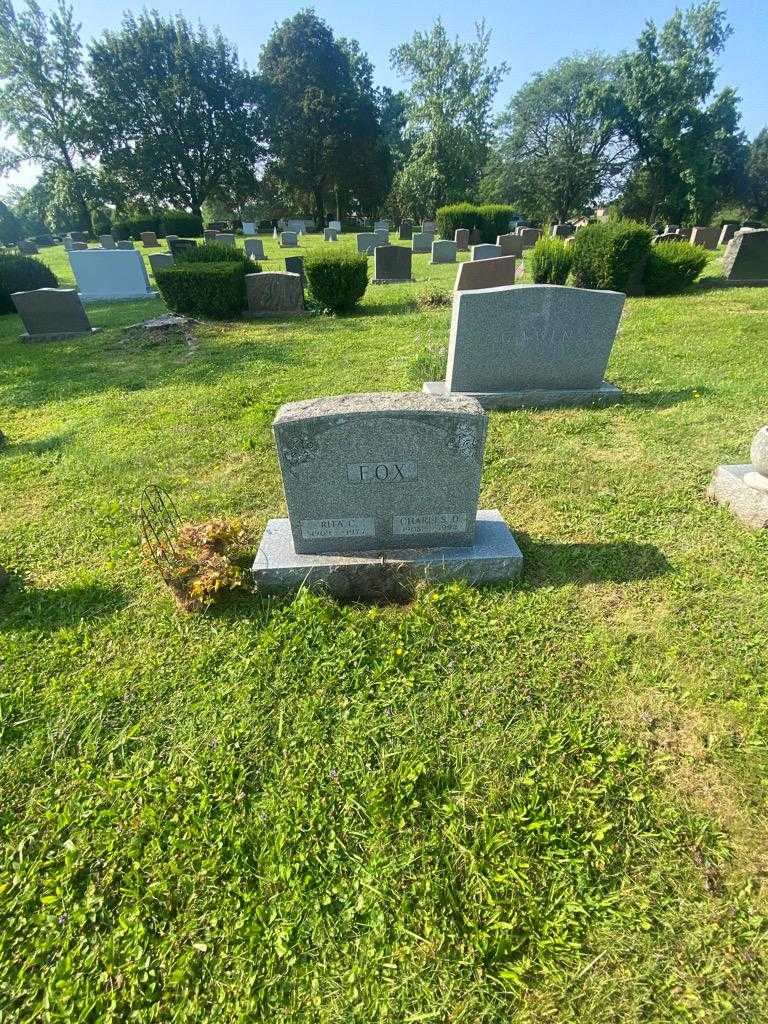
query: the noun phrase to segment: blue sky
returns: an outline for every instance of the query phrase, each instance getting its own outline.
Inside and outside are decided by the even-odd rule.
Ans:
[[[233,0],[220,5],[208,0],[186,0],[182,7],[188,19],[218,26],[237,47],[242,61],[254,68],[262,45],[274,24],[305,6],[313,6],[338,34],[356,38],[375,65],[377,85],[402,86],[389,66],[389,51],[416,31],[428,29],[439,15],[450,34],[468,39],[473,33],[474,22],[483,18],[492,31],[492,61],[505,60],[511,67],[498,92],[497,107],[501,108],[514,91],[533,75],[569,53],[598,49],[613,53],[632,46],[647,19],[662,23],[675,9],[674,1],[648,0],[643,5],[629,0],[549,0],[545,3],[513,4],[496,0],[474,0],[470,3],[441,4],[438,0],[421,0],[419,4],[395,0],[370,4],[363,0],[319,0],[313,5],[290,0]],[[731,0],[724,5],[734,33],[720,57],[720,85],[733,85],[742,99],[743,127],[751,139],[768,121],[768,5],[765,0]],[[103,0],[76,0],[75,9],[85,40],[119,24],[126,5],[105,4]],[[165,0],[148,1],[163,14],[174,14],[182,5]],[[34,168],[28,167],[14,175],[12,180],[27,185],[35,179]],[[51,8],[50,0],[42,0],[43,8]]]

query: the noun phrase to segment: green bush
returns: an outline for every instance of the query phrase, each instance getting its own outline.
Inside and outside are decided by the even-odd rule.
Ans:
[[[0,259],[0,314],[12,313],[16,311],[10,294],[17,291],[26,291],[49,287],[58,288],[58,280],[49,267],[37,259],[24,256],[10,255],[2,255]]]
[[[170,309],[179,314],[205,317],[213,319],[232,319],[241,315],[246,305],[245,275],[246,267],[242,262],[194,263],[187,261],[179,261],[169,267],[156,271],[155,278],[163,298]]]
[[[206,263],[240,263],[250,268],[254,266],[244,249],[229,246],[218,243],[206,243],[205,245],[184,249],[175,256],[176,262],[193,263],[199,264]]]
[[[154,231],[157,235],[161,234],[160,226],[161,222],[159,215],[146,215],[135,216],[117,219],[113,221],[112,230],[116,240],[125,240],[131,238],[136,241],[140,240],[142,231]]]
[[[542,235],[535,243],[528,257],[528,264],[533,282],[540,284],[553,284],[564,285],[571,269],[572,259],[571,245],[566,245],[562,239]]]
[[[102,235],[110,234],[112,228],[112,221],[107,210],[103,209],[91,210],[91,227],[92,233],[97,240]]]
[[[438,231],[443,238],[453,238],[456,228],[478,229],[483,243],[495,243],[497,236],[508,232],[510,219],[515,211],[515,207],[499,204],[478,205],[467,203],[461,203],[442,207],[437,210],[437,223]]]
[[[201,217],[182,211],[171,210],[163,214],[159,224],[163,234],[175,234],[181,237],[197,238],[203,236],[203,223]]]
[[[643,274],[649,254],[652,235],[651,229],[638,223],[625,220],[617,220],[591,224],[578,231],[572,244],[572,266],[574,283],[577,287],[619,291],[631,295],[643,294]]]
[[[319,250],[306,254],[304,265],[305,273],[311,295],[322,307],[337,313],[348,312],[358,304],[366,291],[368,280],[368,264],[366,256],[346,249],[340,249],[329,253]]]
[[[686,241],[670,241],[656,243],[651,248],[644,272],[645,293],[651,295],[672,294],[681,291],[694,282],[704,268],[708,259],[706,253],[701,247],[692,245]]]

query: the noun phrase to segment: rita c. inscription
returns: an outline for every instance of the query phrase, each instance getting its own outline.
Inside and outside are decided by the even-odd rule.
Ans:
[[[383,482],[392,482],[412,480],[417,479],[417,463],[412,461],[388,462],[360,464],[347,464],[347,478],[350,483]]]

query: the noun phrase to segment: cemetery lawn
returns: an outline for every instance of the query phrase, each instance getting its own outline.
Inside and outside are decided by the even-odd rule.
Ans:
[[[268,518],[285,513],[270,421],[282,402],[351,391],[418,389],[425,351],[447,342],[450,307],[421,311],[413,302],[427,278],[448,293],[456,270],[414,256],[416,285],[370,286],[360,312],[348,317],[201,325],[193,347],[178,338],[154,345],[121,329],[164,310],[161,300],[87,307],[100,333],[82,340],[22,346],[17,316],[0,319],[0,427],[9,441],[0,454],[0,561],[7,573],[0,595],[0,1019],[15,1022],[358,1022],[496,1024],[763,1021],[768,1015],[768,745],[768,537],[752,534],[703,495],[717,464],[746,461],[752,433],[765,422],[768,289],[695,288],[684,297],[628,300],[607,377],[628,393],[614,408],[491,413],[480,507],[500,509],[527,559],[520,582],[479,591],[457,584],[420,592],[409,607],[345,606],[305,593],[290,601],[239,595],[201,617],[182,613],[140,555],[135,514],[143,486],[156,482],[171,491],[185,519],[243,516],[255,543]],[[41,255],[69,283],[63,249]],[[270,237],[266,267],[283,267]]]

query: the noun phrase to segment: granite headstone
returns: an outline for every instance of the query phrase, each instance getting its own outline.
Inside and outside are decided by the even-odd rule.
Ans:
[[[723,267],[726,280],[736,282],[748,282],[768,286],[768,229],[746,230],[742,229],[735,234],[728,244],[723,259]]]
[[[100,237],[100,243],[102,248],[108,250],[112,250],[116,248],[115,238],[110,234],[102,234]]]
[[[250,238],[245,240],[244,245],[244,249],[247,255],[253,259],[266,259],[262,239],[258,238]]]
[[[456,245],[455,241],[449,240],[439,240],[433,242],[431,252],[431,263],[435,264],[456,263]]]
[[[717,248],[719,237],[719,230],[715,228],[700,226],[695,226],[692,230],[690,238],[691,244],[697,245],[711,251]]]
[[[621,393],[603,380],[625,299],[624,293],[549,285],[520,285],[472,291],[457,291],[454,295],[446,381],[425,383],[424,390],[431,394],[470,393],[487,408],[544,407],[613,400]]]
[[[454,239],[457,251],[467,251],[469,247],[469,241],[470,231],[466,228],[459,228],[455,230]]]
[[[84,251],[70,250],[69,258],[81,298],[84,302],[101,300],[136,299],[151,298],[156,296],[157,292],[151,290],[145,265],[141,254],[137,251],[91,249]]]
[[[412,251],[415,253],[431,253],[431,249],[434,238],[434,233],[414,232],[412,240]]]
[[[482,243],[471,247],[471,261],[477,261],[501,257],[504,255],[502,251],[501,246],[488,243]]]
[[[140,233],[141,242],[144,248],[151,248],[158,247],[159,243],[155,231],[144,231]]]
[[[11,297],[26,329],[26,333],[20,337],[25,341],[37,341],[62,339],[92,333],[92,328],[76,290],[68,288],[42,288],[36,290],[11,293]]]
[[[502,249],[501,256],[513,256],[522,257],[523,251],[523,241],[522,236],[514,233],[508,233],[497,236],[496,244]]]
[[[151,253],[148,257],[149,262],[152,272],[156,276],[158,270],[166,269],[174,264],[174,258],[173,253]]]
[[[304,306],[302,282],[300,275],[287,272],[272,271],[245,275],[248,310],[248,316],[259,317],[300,314],[304,312]]]
[[[297,247],[298,243],[298,236],[296,231],[287,230],[280,233],[280,247]]]
[[[376,242],[375,234],[370,232],[362,232],[356,234],[356,245],[358,253],[372,253]]]
[[[409,221],[404,221],[400,223],[399,232],[399,240],[404,241],[411,241],[413,237],[413,224]]]
[[[516,265],[516,257],[509,256],[473,261],[465,261],[459,267],[454,288],[455,291],[465,291],[515,285]]]
[[[411,250],[402,246],[392,245],[377,246],[374,250],[374,276],[373,283],[378,284],[406,282],[411,280],[412,255]]]

